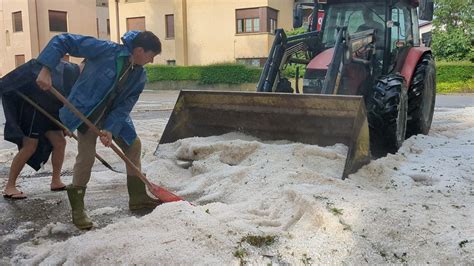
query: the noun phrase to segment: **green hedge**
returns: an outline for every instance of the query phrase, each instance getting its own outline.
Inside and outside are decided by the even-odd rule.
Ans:
[[[436,63],[437,69],[437,92],[442,93],[451,93],[474,92],[474,63],[466,62],[445,62],[441,61]]]
[[[148,78],[149,82],[176,80],[187,80],[196,81],[200,84],[230,84],[257,83],[261,72],[261,68],[250,67],[239,64],[228,64],[219,64],[204,66],[192,66],[186,67],[178,66],[150,65],[146,66]],[[474,92],[474,63],[466,62],[445,62],[441,61],[436,63],[437,67],[437,91],[440,93],[451,93]],[[294,77],[296,66],[288,66],[283,75],[289,77]],[[300,66],[300,77],[302,77],[304,72],[304,67]]]
[[[150,82],[170,80],[191,80],[198,81],[199,84],[237,84],[258,82],[259,76],[261,72],[261,68],[250,67],[239,64],[214,64],[216,65],[200,66],[191,66],[187,67],[177,66],[151,65],[146,66],[148,81]]]
[[[186,67],[176,66],[154,65],[147,65],[146,67],[148,82],[162,81],[167,80],[199,80],[201,75],[201,67],[195,66]]]

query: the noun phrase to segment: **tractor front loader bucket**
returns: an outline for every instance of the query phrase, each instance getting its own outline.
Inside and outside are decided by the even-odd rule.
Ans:
[[[246,92],[198,91],[181,91],[171,116],[160,140],[160,144],[174,142],[180,139],[197,136],[202,137],[225,134],[231,132],[240,132],[257,137],[262,140],[286,140],[322,146],[327,146],[342,143],[348,146],[348,152],[342,179],[346,178],[350,174],[355,172],[362,166],[370,161],[369,140],[369,132],[364,101],[361,96],[316,95]]]

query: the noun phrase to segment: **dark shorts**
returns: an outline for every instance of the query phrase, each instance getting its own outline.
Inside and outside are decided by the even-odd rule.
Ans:
[[[24,101],[23,100],[20,108],[19,125],[26,137],[37,139],[48,131],[55,130],[61,130],[61,128],[55,124],[47,117],[37,110],[30,104]],[[58,112],[49,112],[55,119],[59,121],[59,116]]]

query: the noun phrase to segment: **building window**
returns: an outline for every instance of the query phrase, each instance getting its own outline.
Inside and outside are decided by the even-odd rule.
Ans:
[[[166,38],[172,39],[175,37],[174,24],[174,15],[172,14],[167,14],[169,15],[165,15],[165,19],[166,33]]]
[[[22,18],[22,13],[23,12],[20,11],[12,13],[13,25],[13,32],[19,32],[23,31]]]
[[[58,11],[48,10],[49,20],[49,27],[50,31],[55,32],[66,32],[68,31],[67,22],[67,12],[62,11]]]
[[[97,37],[100,37],[99,24],[99,20],[100,19],[96,18],[96,25]]]
[[[107,35],[110,35],[110,19],[107,19],[106,22],[107,26],[106,24],[107,28]]]
[[[271,8],[267,8],[266,12],[268,24],[267,22],[267,28],[266,30],[271,33],[274,33],[277,28],[278,12],[277,10]]]
[[[167,60],[166,63],[167,61],[167,65],[172,66],[176,66],[176,60]]]
[[[277,19],[278,11],[267,7],[259,7],[261,8],[238,9],[236,11],[236,31],[238,34],[245,33],[268,32],[273,33],[277,26]]]
[[[260,19],[258,18],[249,18],[245,19],[238,19],[237,22],[237,33],[243,33],[260,32]]]
[[[131,18],[127,18],[127,31],[133,30],[144,31],[146,30],[145,25],[145,17],[135,17]]]
[[[244,22],[244,26],[245,32],[259,32],[260,30],[260,22],[259,18],[252,18],[250,19],[245,19]]]
[[[15,55],[15,67],[17,67],[25,63],[25,55],[21,54],[23,55]]]
[[[107,7],[108,5],[108,0],[96,0],[96,6],[101,7]]]
[[[269,22],[270,22],[269,25],[270,23],[269,31],[270,33],[274,33],[277,27],[277,20],[275,19],[271,19],[270,17]]]

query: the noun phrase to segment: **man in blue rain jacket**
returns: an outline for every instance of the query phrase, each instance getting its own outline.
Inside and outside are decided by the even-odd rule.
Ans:
[[[153,58],[161,52],[161,44],[159,39],[151,32],[130,31],[122,37],[123,45],[108,41],[99,40],[93,37],[70,34],[63,34],[53,37],[37,59],[43,66],[37,78],[37,85],[45,91],[52,87],[50,70],[54,68],[65,54],[85,59],[85,65],[79,77],[71,90],[68,99],[78,110],[86,116],[101,129],[101,136],[96,136],[81,120],[65,107],[61,109],[59,114],[62,121],[70,131],[78,130],[78,152],[74,166],[73,183],[67,187],[68,195],[72,210],[73,223],[80,229],[88,229],[92,227],[92,223],[84,209],[84,194],[91,175],[91,171],[95,158],[96,141],[98,137],[105,146],[110,146],[113,139],[133,163],[140,169],[141,143],[130,117],[130,113],[144,88],[146,76],[143,66],[148,63],[153,62]],[[145,185],[127,166],[127,183],[129,195],[129,208],[133,210],[156,207],[160,202],[146,195]]]

